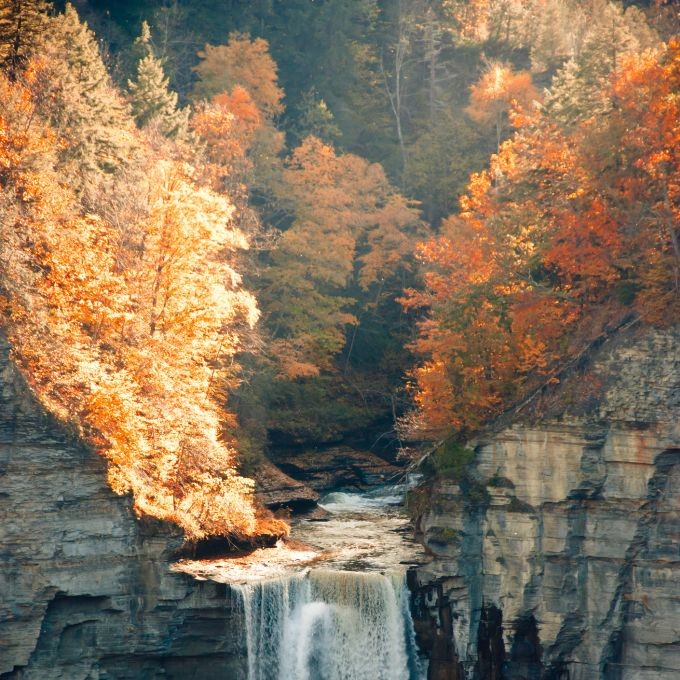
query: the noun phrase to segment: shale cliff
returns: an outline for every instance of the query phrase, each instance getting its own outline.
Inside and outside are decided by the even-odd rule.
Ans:
[[[169,559],[180,547],[181,539],[175,528],[156,522],[141,522],[134,517],[129,498],[115,496],[106,485],[105,462],[65,433],[64,428],[53,422],[36,402],[8,358],[8,346],[0,336],[0,679],[5,680],[154,680],[158,678],[181,680],[207,680],[242,677],[243,645],[233,604],[226,586],[169,571]]]
[[[434,558],[411,576],[416,588],[417,629],[431,655],[430,680],[473,678],[481,680],[677,680],[680,676],[680,330],[654,331],[631,329],[600,347],[556,388],[552,388],[502,428],[472,441],[476,455],[467,479],[437,479],[431,489],[430,508],[420,521],[424,541]]]

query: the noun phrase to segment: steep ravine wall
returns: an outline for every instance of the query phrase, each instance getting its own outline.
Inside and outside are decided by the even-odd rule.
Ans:
[[[0,679],[5,680],[193,680],[220,680],[243,677],[244,648],[236,614],[226,586],[169,571],[169,559],[182,541],[175,529],[157,522],[140,522],[132,514],[130,498],[117,497],[107,488],[104,462],[66,434],[41,409],[10,362],[7,343],[0,337]]]
[[[542,406],[545,412],[534,424],[528,416],[497,433],[478,439],[472,473],[474,484],[464,492],[455,480],[439,479],[433,486],[430,511],[421,521],[424,541],[433,554],[432,562],[411,575],[417,586],[418,628],[425,645],[433,649],[430,680],[473,678],[480,680],[677,680],[680,676],[680,330],[634,331],[604,345],[590,363],[566,380]]]

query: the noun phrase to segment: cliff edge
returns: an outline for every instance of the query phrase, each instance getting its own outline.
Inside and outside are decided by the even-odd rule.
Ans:
[[[213,680],[242,677],[243,643],[236,625],[234,606],[226,586],[169,571],[170,559],[182,544],[178,529],[155,521],[140,521],[133,515],[130,498],[115,496],[107,486],[105,462],[71,437],[43,411],[10,361],[8,344],[0,335],[0,679],[5,680],[168,680]]]
[[[604,344],[557,386],[537,399],[530,414],[519,415],[515,422],[472,443],[476,452],[467,480],[437,478],[433,483],[429,509],[420,520],[423,541],[432,553],[432,562],[411,575],[417,589],[419,639],[431,652],[430,680],[473,678],[480,680],[671,680],[680,677],[680,329],[667,330],[632,329]]]

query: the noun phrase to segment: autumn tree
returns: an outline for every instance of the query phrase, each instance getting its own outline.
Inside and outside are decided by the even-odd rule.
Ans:
[[[204,150],[207,163],[205,170],[215,188],[225,188],[232,180],[243,183],[252,169],[252,163],[248,156],[256,135],[263,125],[263,115],[247,91],[240,86],[235,86],[232,93],[225,92],[215,96],[211,102],[203,102],[197,106],[191,119],[191,128],[205,145]]]
[[[405,264],[409,248],[409,236],[417,232],[419,225],[417,214],[389,184],[381,168],[350,154],[341,155],[315,138],[309,138],[292,154],[284,175],[285,190],[294,210],[294,222],[282,235],[278,248],[273,253],[268,287],[263,291],[270,326],[274,331],[275,343],[279,350],[284,372],[290,377],[315,374],[332,368],[334,359],[344,346],[346,326],[357,323],[357,305],[350,295],[350,285],[355,282],[365,293],[374,288],[385,290],[387,284]]]
[[[568,127],[548,108],[530,115],[514,116],[518,129],[513,138],[503,144],[489,171],[473,176],[458,217],[449,219],[439,237],[421,245],[420,253],[427,267],[425,290],[409,292],[407,304],[428,309],[415,347],[425,358],[412,374],[417,384],[415,396],[427,427],[438,433],[449,431],[468,433],[546,381],[555,380],[561,366],[600,335],[634,312],[647,323],[660,323],[677,315],[678,240],[673,178],[677,173],[677,106],[669,94],[678,84],[678,44],[671,43],[666,50],[625,58],[605,96],[616,102],[616,109],[606,115],[594,115]]]
[[[0,302],[3,329],[12,343],[14,358],[41,402],[109,461],[109,483],[117,493],[133,493],[136,511],[178,523],[190,539],[209,535],[254,536],[265,528],[252,503],[252,482],[238,475],[235,443],[226,436],[234,417],[224,410],[224,390],[233,389],[238,381],[236,357],[242,334],[259,316],[253,296],[244,289],[235,267],[237,251],[247,248],[247,239],[233,222],[233,207],[226,197],[199,183],[199,173],[169,148],[170,142],[153,146],[142,136],[134,136],[136,161],[118,169],[119,176],[131,173],[131,181],[109,184],[108,189],[127,195],[107,198],[97,215],[83,210],[81,197],[63,181],[63,147],[78,140],[83,131],[50,127],[54,112],[35,99],[46,66],[36,57],[15,84],[0,76],[0,173],[1,177]],[[266,531],[285,532],[283,524],[268,520]]]
[[[608,139],[611,129],[620,135],[620,166],[602,165],[604,183],[609,181],[617,193],[618,215],[627,238],[632,244],[626,269],[629,286],[638,290],[637,305],[642,316],[655,323],[666,324],[677,318],[680,311],[680,176],[680,104],[676,95],[680,87],[680,41],[672,39],[664,50],[629,56],[624,59],[612,89],[617,106],[606,133]]]
[[[199,54],[201,61],[195,68],[198,79],[193,92],[194,99],[209,99],[222,92],[229,92],[236,86],[241,86],[247,90],[260,110],[270,118],[282,112],[283,91],[277,86],[277,67],[269,53],[267,42],[261,38],[251,39],[245,34],[231,33],[227,45],[212,46],[208,44]]]
[[[216,47],[206,45],[202,62],[195,68],[200,78],[194,91],[194,98],[199,99],[191,126],[207,144],[206,148],[213,170],[222,165],[222,178],[229,177],[230,191],[257,195],[261,207],[267,207],[271,202],[280,173],[280,159],[284,146],[284,135],[276,127],[273,118],[283,111],[283,92],[277,84],[277,66],[269,54],[267,42],[261,39],[250,40],[247,35],[232,33],[228,44]],[[234,173],[237,156],[240,168]]]
[[[529,108],[538,98],[538,93],[532,83],[531,75],[526,72],[515,73],[509,65],[497,62],[491,62],[477,83],[472,86],[470,94],[470,103],[466,111],[473,120],[482,125],[490,125],[495,129],[496,145],[499,151],[504,130],[507,125],[509,113],[513,107]]]
[[[410,242],[422,228],[416,211],[388,182],[382,168],[350,154],[341,154],[317,139],[309,137],[288,158],[277,197],[279,210],[288,217],[274,248],[261,253],[253,282],[263,312],[262,329],[266,345],[248,381],[236,395],[256,440],[264,441],[268,429],[271,436],[297,441],[323,441],[337,437],[340,431],[368,424],[384,412],[392,413],[388,386],[401,380],[401,368],[397,366],[408,326],[395,300],[405,280],[413,276]],[[253,423],[255,412],[263,416]]]
[[[610,82],[612,77],[629,54],[634,54],[655,46],[658,41],[656,34],[648,26],[641,12],[636,7],[630,7],[624,11],[620,5],[604,0],[592,0],[587,11],[581,9],[578,21],[582,29],[574,39],[571,57],[555,76],[545,103],[551,112],[551,116],[566,125],[577,123],[593,115],[602,115],[612,109]]]

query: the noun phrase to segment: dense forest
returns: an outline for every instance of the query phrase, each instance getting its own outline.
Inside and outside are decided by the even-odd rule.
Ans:
[[[559,381],[560,371],[599,337],[631,322],[664,325],[680,319],[680,19],[674,2],[627,3],[609,0],[312,0],[90,2],[62,5],[36,0],[0,0],[0,319],[19,368],[46,408],[108,459],[110,484],[117,493],[133,493],[138,512],[177,522],[190,538],[286,532],[285,524],[254,505],[252,475],[271,447],[296,447],[380,434],[385,446],[440,439],[461,440],[544,385]]]

